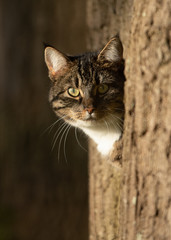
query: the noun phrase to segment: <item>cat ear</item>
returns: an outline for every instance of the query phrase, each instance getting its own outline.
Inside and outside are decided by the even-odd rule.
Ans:
[[[117,62],[121,60],[122,60],[123,56],[123,49],[122,44],[119,38],[119,36],[116,36],[112,38],[105,46],[99,54],[98,57],[98,61],[103,61],[105,60],[111,62]]]
[[[67,56],[64,55],[64,54],[52,47],[46,47],[45,50],[45,62],[49,70],[49,73],[51,77],[58,75],[64,71],[68,66],[68,61]]]

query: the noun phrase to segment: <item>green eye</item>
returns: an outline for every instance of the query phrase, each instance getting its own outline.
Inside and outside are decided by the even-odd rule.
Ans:
[[[75,88],[69,88],[68,90],[68,94],[73,97],[78,97],[80,93],[79,89]]]
[[[107,84],[102,84],[98,86],[98,92],[101,94],[103,94],[107,92],[109,88]]]

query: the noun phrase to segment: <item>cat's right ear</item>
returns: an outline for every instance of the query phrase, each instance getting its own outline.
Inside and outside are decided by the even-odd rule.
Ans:
[[[63,73],[63,72],[67,70],[69,66],[68,61],[69,61],[67,57],[64,54],[52,47],[49,47],[49,46],[45,48],[45,53],[44,51],[45,58],[45,62],[47,66],[49,71],[49,75],[51,78],[56,77],[57,77]]]

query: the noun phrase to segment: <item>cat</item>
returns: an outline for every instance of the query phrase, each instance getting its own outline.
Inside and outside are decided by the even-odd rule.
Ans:
[[[49,77],[51,80],[51,87],[49,95],[49,100],[52,107],[57,116],[64,119],[69,124],[79,128],[92,139],[93,139],[97,146],[98,151],[103,155],[109,155],[112,150],[115,141],[119,140],[123,131],[124,109],[123,97],[124,95],[124,83],[125,81],[124,70],[123,49],[122,44],[118,36],[115,36],[107,43],[101,51],[87,53],[77,56],[69,56],[50,46],[45,46],[45,62],[49,71]]]

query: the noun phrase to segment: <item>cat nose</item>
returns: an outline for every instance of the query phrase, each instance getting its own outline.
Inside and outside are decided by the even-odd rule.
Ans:
[[[89,108],[85,108],[85,109],[90,115],[94,112],[94,108],[92,107],[87,107]]]

